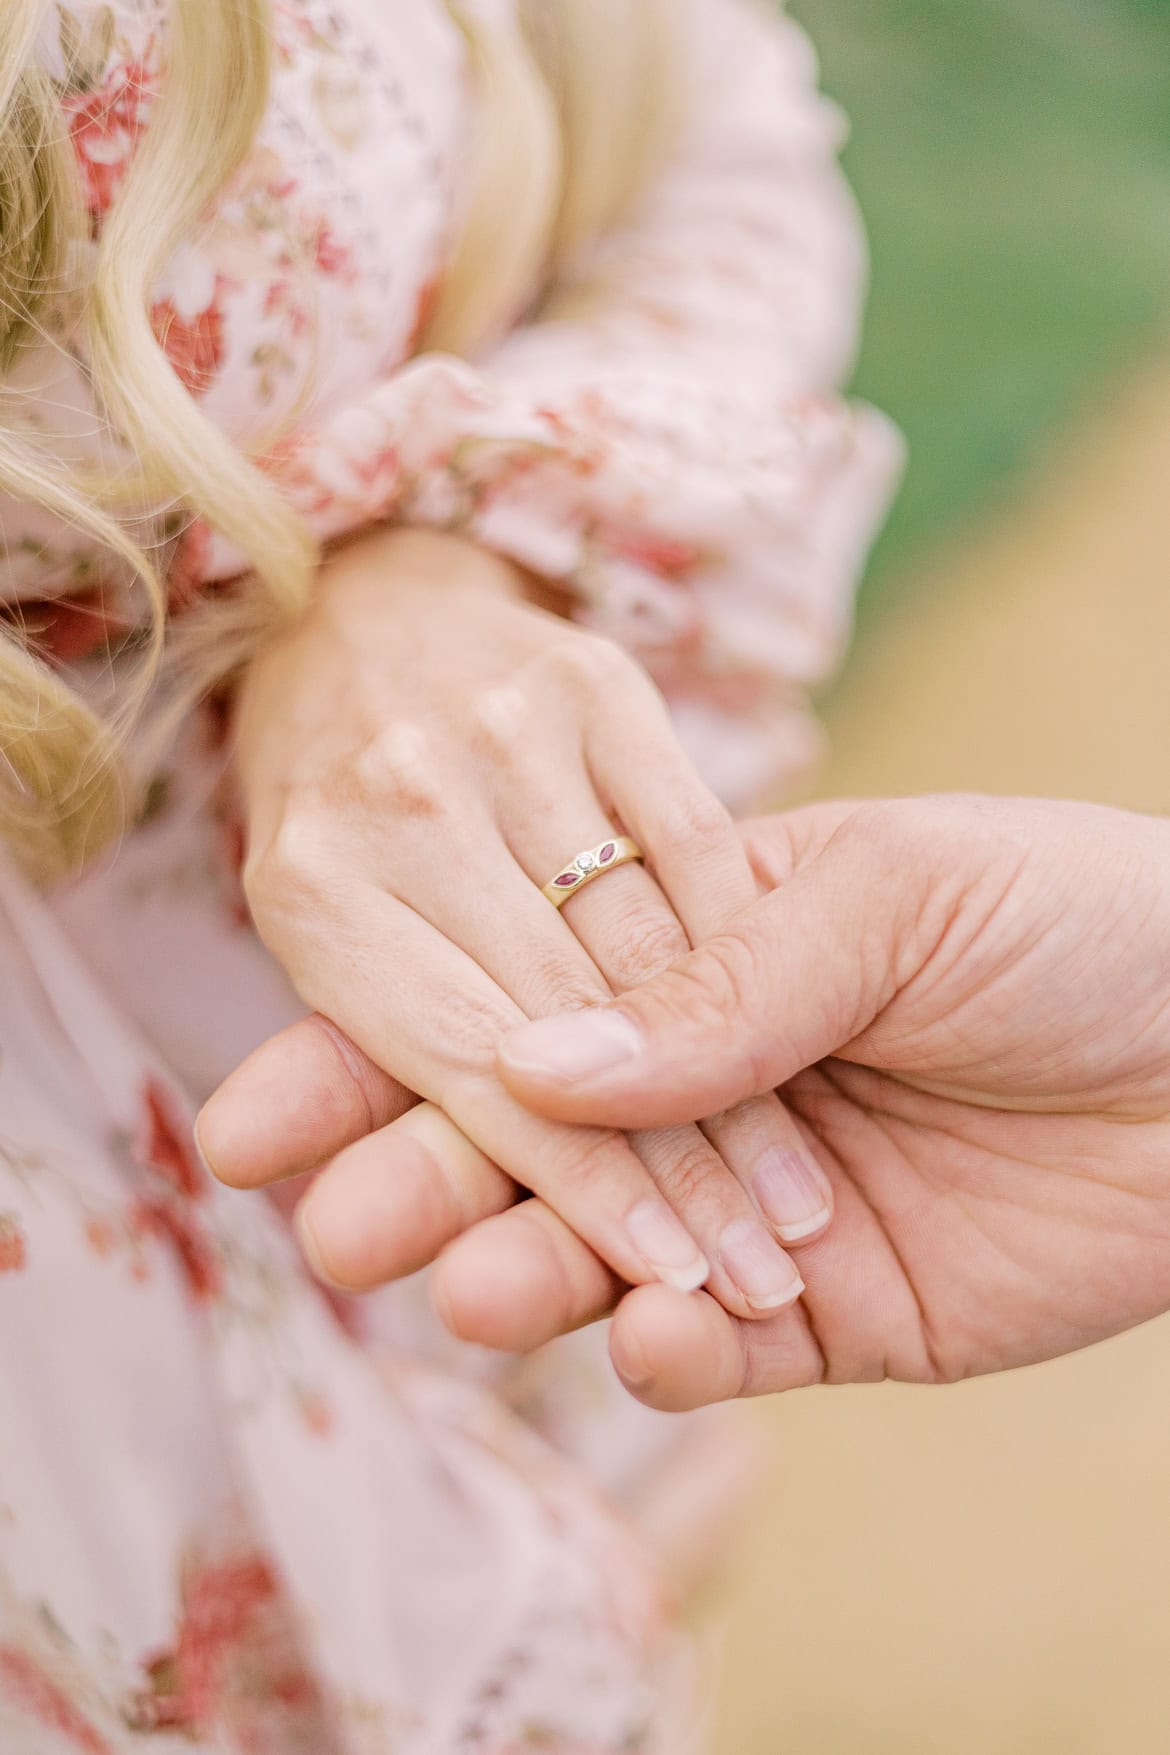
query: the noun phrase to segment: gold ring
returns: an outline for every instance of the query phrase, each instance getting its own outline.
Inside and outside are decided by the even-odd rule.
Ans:
[[[559,910],[570,896],[604,874],[625,864],[644,859],[642,851],[632,838],[624,836],[611,836],[608,840],[578,855],[542,888],[543,895]]]

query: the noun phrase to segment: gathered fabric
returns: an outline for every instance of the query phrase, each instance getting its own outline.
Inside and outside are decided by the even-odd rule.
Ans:
[[[217,729],[210,711],[193,717],[118,858],[48,898],[0,864],[0,1747],[17,1755],[109,1755],[202,1748],[238,1755],[653,1755],[686,1751],[693,1728],[680,1643],[624,1505],[688,1428],[635,1407],[613,1382],[598,1337],[575,1338],[533,1377],[442,1337],[415,1282],[360,1302],[329,1299],[313,1284],[274,1205],[219,1188],[200,1165],[190,1137],[193,1108],[246,1053],[302,1010],[248,923],[236,883]],[[440,0],[278,0],[271,109],[251,156],[153,291],[154,324],[176,371],[213,420],[245,448],[279,431],[263,465],[323,541],[385,520],[460,532],[560,586],[566,611],[625,644],[665,689],[681,736],[714,787],[735,804],[796,776],[816,749],[807,697],[842,651],[857,573],[899,465],[898,440],[881,416],[843,400],[865,270],[860,227],[835,162],[841,130],[800,32],[744,0],[684,0],[697,78],[672,160],[624,221],[565,269],[555,298],[465,360],[417,351],[460,215],[477,109],[465,44]],[[76,150],[96,236],[130,163],[161,73],[166,0],[67,0],[48,11],[44,49]],[[58,662],[82,663],[135,619],[133,586],[69,527],[0,498],[0,598]],[[27,366],[21,391],[44,437],[81,457],[97,428],[82,358],[56,351]],[[175,599],[233,579],[244,563],[210,528],[177,533],[168,560]]]

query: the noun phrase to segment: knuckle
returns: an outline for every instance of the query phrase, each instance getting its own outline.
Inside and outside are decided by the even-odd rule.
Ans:
[[[661,1163],[655,1168],[655,1179],[663,1193],[667,1194],[676,1211],[694,1213],[696,1208],[709,1204],[717,1194],[720,1182],[730,1178],[725,1167],[697,1129],[688,1128],[671,1131],[660,1143]]]
[[[746,1094],[766,1089],[766,1052],[776,1033],[776,1020],[768,1017],[768,972],[754,938],[737,934],[726,934],[709,942],[700,954],[679,963],[667,978],[659,997],[672,1020],[684,1020],[691,1038],[719,1040],[743,1066],[734,1082]]]
[[[618,990],[634,986],[647,978],[668,969],[686,955],[690,948],[689,941],[675,916],[639,905],[615,916],[609,931],[604,959],[605,972]]]
[[[367,740],[354,759],[350,771],[350,781],[362,806],[398,816],[433,818],[441,814],[444,794],[438,762],[424,726],[410,720],[397,720],[379,728]]]
[[[470,990],[452,988],[445,992],[437,1009],[442,1035],[437,1047],[447,1076],[495,1080],[494,1068],[496,1047],[510,1021],[486,995]]]
[[[712,967],[717,973],[715,995],[721,1015],[734,1025],[747,1086],[752,1091],[759,1092],[768,1088],[768,1056],[776,1031],[776,1020],[769,1015],[769,974],[760,949],[753,937],[731,935],[722,940]]]
[[[733,1139],[744,1137],[751,1131],[767,1129],[774,1124],[782,1113],[774,1099],[758,1096],[748,1096],[707,1117],[708,1128],[719,1131],[720,1143],[725,1133]],[[787,1143],[786,1135],[783,1143]]]
[[[555,954],[536,953],[529,971],[538,1004],[549,1008],[550,1012],[571,1012],[594,1008],[611,996],[604,984],[574,967],[567,967],[561,957]]]
[[[530,699],[526,691],[518,686],[503,686],[482,691],[474,696],[468,704],[472,732],[477,748],[488,754],[495,753],[510,759],[526,750],[532,731],[533,716]]]
[[[703,856],[721,852],[729,845],[738,848],[738,839],[733,819],[722,803],[701,784],[679,789],[663,803],[655,827],[664,844],[683,849],[693,856]]]
[[[328,839],[325,823],[315,810],[298,808],[287,812],[271,839],[264,846],[249,851],[242,874],[245,895],[255,918],[279,917],[303,905],[319,902],[329,888],[327,851]]]
[[[555,677],[572,689],[591,693],[624,684],[632,674],[640,676],[637,667],[623,650],[604,636],[576,630],[571,636],[560,639],[548,649],[545,660]]]
[[[682,966],[678,972],[679,979],[687,989],[686,999],[714,1019],[740,1018],[753,1012],[757,1004],[759,983],[762,973],[760,960],[751,940],[741,935],[725,934],[709,943],[702,957]]]
[[[629,1149],[624,1135],[615,1129],[571,1129],[564,1132],[550,1148],[547,1167],[550,1177],[558,1182],[570,1180],[579,1191],[592,1197],[613,1186],[620,1175],[623,1159],[627,1157]]]

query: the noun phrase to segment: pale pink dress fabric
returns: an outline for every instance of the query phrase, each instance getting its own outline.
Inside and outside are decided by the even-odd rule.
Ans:
[[[254,1043],[298,1014],[296,1001],[244,922],[223,842],[211,728],[198,721],[117,862],[47,901],[0,869],[0,1750],[19,1755],[208,1749],[242,1755],[389,1755],[682,1752],[690,1717],[648,1562],[613,1508],[674,1432],[613,1392],[593,1341],[566,1348],[519,1419],[500,1365],[439,1339],[414,1286],[338,1311],[312,1287],[273,1208],[211,1185],[191,1154],[191,1108]],[[574,611],[637,651],[671,695],[681,731],[715,784],[736,801],[803,765],[812,745],[802,701],[841,649],[855,576],[897,466],[897,443],[881,418],[836,397],[852,348],[863,267],[859,228],[835,166],[838,118],[817,96],[804,39],[738,0],[683,0],[700,76],[675,161],[629,221],[578,265],[590,298],[573,321],[521,323],[472,362],[409,355],[458,215],[476,115],[461,39],[438,0],[277,0],[277,73],[270,116],[249,165],[157,289],[155,317],[176,368],[216,420],[241,439],[277,423],[313,365],[315,394],[272,466],[322,536],[386,517],[459,529],[562,582]],[[162,0],[73,0],[46,10],[45,64],[60,80],[96,228],[114,195],[151,102],[167,12]],[[96,614],[94,564],[73,535],[0,500],[0,591],[61,656],[137,610],[109,576]],[[31,369],[26,387],[50,439],[83,451],[93,430],[81,366],[58,354]],[[176,592],[233,574],[237,559],[200,529],[175,537]],[[502,28],[512,28],[511,0],[482,0]]]

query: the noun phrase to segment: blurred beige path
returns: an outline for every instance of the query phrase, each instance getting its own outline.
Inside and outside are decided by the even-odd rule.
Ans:
[[[940,1391],[885,1386],[805,1392],[756,1410],[779,1453],[737,1577],[725,1661],[721,1755],[1170,1755],[1170,1319],[1056,1365]],[[830,713],[834,752],[822,790],[840,793],[973,789],[1079,795],[1151,810],[1170,810],[1170,365],[1129,389],[988,534],[938,564],[865,644]]]

